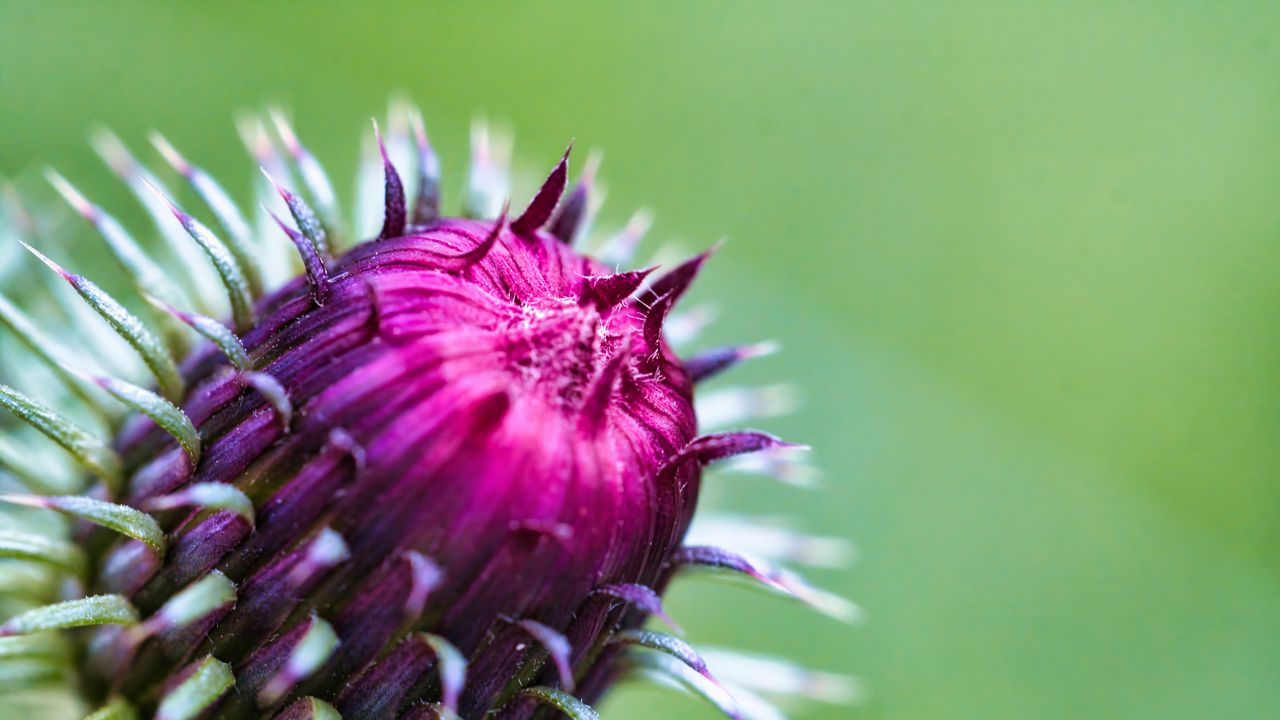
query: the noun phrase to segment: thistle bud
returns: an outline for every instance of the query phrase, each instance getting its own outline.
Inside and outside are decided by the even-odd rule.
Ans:
[[[416,115],[391,124],[391,148],[416,142],[417,176],[402,177],[380,133],[376,161],[383,177],[380,231],[346,249],[326,173],[278,112],[271,118],[305,188],[292,190],[273,174],[264,206],[277,230],[257,238],[227,192],[157,134],[159,148],[230,233],[229,243],[183,208],[124,152],[121,169],[172,214],[166,236],[187,234],[225,290],[228,323],[173,305],[182,295],[113,219],[107,241],[130,251],[124,269],[149,271],[131,279],[165,322],[189,328],[200,341],[177,363],[170,345],[121,302],[33,249],[138,353],[153,376],[142,382],[86,375],[58,361],[78,393],[87,381],[130,410],[108,444],[40,400],[0,385],[0,405],[65,448],[86,469],[89,485],[79,494],[19,494],[6,501],[72,517],[71,535],[20,529],[0,534],[0,551],[19,560],[43,562],[69,578],[60,597],[2,619],[0,662],[38,632],[88,627],[69,636],[83,648],[59,660],[86,701],[148,718],[240,718],[595,717],[590,705],[625,671],[679,672],[733,717],[747,714],[691,645],[644,626],[650,615],[667,621],[660,595],[682,567],[727,569],[842,615],[850,609],[783,570],[714,547],[685,547],[705,465],[745,453],[774,453],[792,446],[754,430],[698,435],[693,385],[768,346],[727,349],[683,361],[664,332],[673,310],[708,258],[707,252],[667,272],[616,270],[573,246],[593,209],[590,172],[567,196],[569,150],[518,216],[452,218],[441,214],[437,158]],[[491,139],[479,137],[468,205],[479,213],[498,204],[484,193],[508,187]],[[269,268],[254,261],[268,242],[295,247],[302,272],[264,295]],[[52,174],[77,209],[101,230],[106,215]],[[259,137],[255,151],[264,162],[275,152]],[[636,660],[656,653],[683,668]],[[20,340],[46,347],[31,331]],[[37,327],[22,316],[9,327]]]

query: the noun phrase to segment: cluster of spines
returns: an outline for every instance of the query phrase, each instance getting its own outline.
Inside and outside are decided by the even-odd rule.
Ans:
[[[116,378],[82,373],[22,309],[0,296],[0,322],[88,404],[105,414],[97,387],[129,410],[145,415],[175,440],[193,473],[201,458],[200,432],[179,406],[186,391],[175,360],[189,349],[189,327],[227,357],[240,382],[262,394],[287,432],[293,412],[285,388],[270,375],[255,368],[238,335],[254,326],[254,305],[266,286],[248,221],[220,185],[157,134],[151,139],[170,166],[190,184],[224,230],[221,237],[175,204],[160,182],[110,134],[99,137],[99,150],[149,210],[188,268],[196,247],[213,268],[230,308],[232,329],[210,316],[223,305],[209,298],[197,279],[185,292],[119,223],[54,171],[48,179],[78,214],[94,227],[140,296],[156,311],[150,319],[161,334],[94,283],[63,268],[31,246],[22,244],[59,276],[137,353],[154,380],[155,391]],[[0,624],[0,661],[66,662],[66,651],[51,631],[94,625],[121,626],[114,652],[125,662],[151,637],[177,642],[207,633],[239,603],[253,603],[252,577],[240,588],[212,567],[217,558],[172,581],[173,594],[146,617],[127,596],[161,566],[170,542],[152,514],[183,507],[230,513],[249,533],[255,521],[254,503],[233,485],[193,483],[148,500],[140,509],[111,501],[123,495],[122,461],[109,445],[56,410],[8,386],[0,385],[0,405],[66,450],[100,485],[86,495],[55,495],[15,453],[0,453],[0,465],[32,493],[0,496],[4,502],[52,510],[113,531],[132,541],[103,561],[108,568],[119,568],[118,592],[33,607]],[[336,652],[338,640],[329,621],[315,614],[253,657],[241,678],[214,655],[194,661],[173,676],[158,704],[158,719],[194,718],[225,698],[236,684],[256,689],[249,701],[270,706],[304,684]],[[328,176],[278,112],[270,117],[291,164],[283,162],[260,121],[248,121],[241,130],[294,226],[264,204],[264,209],[296,248],[317,306],[326,302],[334,238],[341,235],[336,200]],[[440,217],[439,162],[416,111],[400,111],[392,144],[412,147],[416,173],[413,205],[376,123],[374,129],[382,178],[382,238],[393,237]],[[692,282],[714,247],[651,281],[652,268],[585,279],[581,302],[606,309],[627,301],[644,316],[643,334],[654,356],[635,358],[638,370],[653,369],[668,314]],[[732,717],[744,716],[744,710],[712,675],[698,652],[676,636],[632,628],[613,633],[607,644],[650,651],[625,654],[627,666],[642,674],[661,674],[708,698]],[[525,209],[507,228],[520,237],[542,229],[570,245],[582,237],[596,207],[592,198],[594,161],[567,195],[568,149]],[[766,563],[711,546],[687,546],[670,557],[673,567],[725,569],[848,620],[855,608]],[[544,704],[575,718],[595,717],[594,711],[575,697],[570,641],[561,633],[531,619],[510,620],[540,647],[559,673],[559,687],[526,687],[509,699],[508,708]],[[477,126],[465,206],[469,216],[491,217],[507,192],[508,143],[493,142],[483,125]],[[441,700],[415,709],[409,717],[449,717],[457,712],[467,662],[443,637],[410,632],[396,650],[436,662]],[[0,531],[0,557],[43,563],[82,585],[88,561],[76,543],[37,533]],[[669,460],[661,472],[752,453],[775,459],[790,446],[758,431],[701,435]],[[297,594],[347,557],[343,537],[326,527],[294,553],[300,557],[284,587]],[[742,360],[772,352],[771,344],[715,349],[685,361],[693,381],[706,380]],[[403,613],[412,625],[440,571],[428,560],[410,551],[403,555],[413,581]],[[592,596],[625,604],[669,622],[656,592],[641,585],[617,584],[600,587]],[[597,254],[607,262],[626,265],[651,221],[641,212]],[[607,398],[620,366],[632,359],[620,352],[598,375],[582,413],[590,421],[593,397]],[[278,713],[277,718],[339,717],[333,705],[305,696]],[[505,208],[484,243],[441,264],[458,271],[482,259],[505,225]],[[761,394],[736,397],[726,421],[768,411],[780,403]],[[339,428],[330,435],[330,447],[360,466],[363,451]],[[117,698],[91,718],[126,718],[134,711]],[[300,175],[307,198],[278,182],[271,169]],[[173,223],[193,242],[180,242]],[[775,471],[790,465],[779,460],[767,467]]]

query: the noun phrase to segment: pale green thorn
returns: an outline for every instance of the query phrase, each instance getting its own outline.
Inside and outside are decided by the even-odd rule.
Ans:
[[[156,195],[166,203],[175,217],[189,236],[195,241],[215,268],[229,297],[233,320],[237,331],[244,332],[254,325],[253,295],[243,267],[228,247],[203,224],[183,211],[157,187],[148,180],[148,185]]]
[[[289,706],[291,713],[293,708],[305,703],[305,717],[309,720],[342,720],[342,716],[332,705],[318,698],[308,696],[299,699]]]
[[[16,559],[31,562],[41,563],[66,572],[78,578],[83,577],[87,566],[85,554],[77,545],[66,541],[37,534],[7,529],[0,529],[0,558]]]
[[[263,175],[278,193],[289,210],[299,230],[312,244],[323,259],[327,260],[332,257],[331,247],[325,227],[317,217],[313,211],[300,196],[281,185],[266,169],[261,168]]]
[[[99,595],[61,602],[32,609],[12,618],[0,626],[0,636],[23,635],[39,632],[97,625],[133,625],[139,621],[138,610],[122,595]]]
[[[201,455],[201,437],[191,421],[180,408],[151,391],[120,379],[104,376],[91,376],[66,366],[67,371],[94,383],[127,407],[148,417],[159,427],[176,440],[186,453],[193,469],[198,465]]]
[[[255,511],[252,501],[240,490],[231,484],[215,482],[189,484],[181,488],[178,492],[153,498],[147,501],[145,506],[148,511],[157,512],[183,507],[196,507],[213,510],[223,510],[233,512],[241,516],[252,526],[255,521]]]
[[[182,311],[154,297],[143,296],[149,303],[176,318],[190,327],[217,347],[237,370],[244,371],[252,370],[253,366],[247,351],[236,334],[222,323],[213,318],[197,313]]]
[[[279,109],[271,109],[268,114],[289,155],[293,159],[303,183],[312,199],[317,205],[324,222],[331,233],[337,231],[340,219],[337,204],[337,197],[330,179],[320,163],[300,141],[290,124]]]
[[[22,310],[0,293],[0,323],[9,328],[21,343],[28,348],[60,378],[73,394],[95,412],[107,418],[114,417],[100,399],[89,390],[88,384],[80,378],[67,372],[63,366],[64,358],[69,356],[68,352],[37,327],[33,320]]]
[[[18,635],[0,638],[0,663],[16,660],[32,660],[63,664],[72,658],[71,650],[65,638],[55,633],[37,633],[28,635]]]
[[[41,471],[37,470],[29,460],[29,452],[21,451],[9,442],[9,437],[0,435],[0,468],[9,472],[17,482],[35,494],[53,494],[59,491],[57,487],[41,475]]]
[[[441,636],[429,633],[419,633],[420,637],[429,645],[435,654],[441,689],[441,704],[444,710],[452,714],[456,714],[465,680],[467,661],[465,656],[450,642]]]
[[[258,694],[259,705],[269,706],[281,699],[300,682],[309,677],[323,666],[333,654],[339,644],[339,638],[330,624],[313,612],[309,620],[309,626],[292,650],[287,660]]]
[[[156,378],[162,393],[171,400],[180,400],[185,392],[184,383],[173,358],[163,343],[132,313],[90,280],[67,271],[42,253],[26,243],[21,242],[25,248],[70,284],[85,301],[111,326],[113,330],[135,349]]]
[[[185,627],[213,613],[219,609],[235,603],[237,596],[235,584],[222,573],[214,570],[174,595],[152,616],[143,623],[149,633],[175,628]]]
[[[227,234],[227,246],[246,276],[253,297],[260,297],[263,291],[263,281],[256,262],[251,244],[252,235],[248,223],[231,197],[212,177],[200,168],[189,163],[159,132],[151,131],[150,138],[152,143],[171,166],[186,179],[214,215]]]
[[[252,371],[239,374],[241,381],[261,394],[273,408],[283,431],[288,432],[292,423],[293,407],[286,390],[276,378],[268,373]]]
[[[17,662],[13,663],[0,663],[0,697],[11,691],[26,690],[62,685],[66,683],[69,674],[65,666],[39,662]]]
[[[144,543],[160,558],[164,556],[167,542],[165,534],[151,515],[125,505],[111,503],[82,496],[38,496],[9,494],[0,496],[0,502],[50,509],[109,529]]]
[[[193,720],[201,716],[221,699],[223,695],[235,685],[235,677],[230,666],[210,655],[181,683],[162,698],[156,711],[155,720]]]
[[[92,142],[95,149],[116,175],[123,180],[159,230],[167,244],[192,282],[190,296],[203,311],[211,312],[213,308],[209,301],[217,291],[213,273],[207,271],[200,251],[172,226],[166,204],[155,196],[147,186],[151,185],[165,192],[164,185],[137,160],[118,137],[106,129],[98,129],[93,133]]]
[[[122,482],[123,466],[121,459],[107,444],[79,426],[74,424],[51,408],[28,397],[5,385],[0,385],[0,405],[65,449],[82,465],[102,481],[113,491],[118,490]]]
[[[520,691],[518,695],[531,698],[541,703],[552,706],[573,720],[599,720],[599,715],[591,706],[578,698],[562,690],[543,686],[535,686]]]
[[[741,709],[736,699],[721,686],[691,668],[686,664],[673,656],[662,653],[629,653],[625,657],[624,673],[647,677],[665,684],[672,684],[704,699],[730,718],[742,717]]]
[[[166,274],[115,218],[91,202],[61,175],[52,169],[46,169],[46,178],[73,209],[95,228],[120,266],[140,294],[149,294],[175,302],[182,296]],[[187,350],[186,338],[181,327],[168,318],[160,318],[167,343],[173,353],[183,353]]]

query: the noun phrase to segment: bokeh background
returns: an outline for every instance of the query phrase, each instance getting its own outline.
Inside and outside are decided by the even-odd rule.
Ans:
[[[395,92],[421,103],[456,200],[471,119],[482,112],[516,129],[516,168],[535,179],[570,140],[604,150],[609,197],[600,224],[616,227],[640,204],[657,211],[653,237],[694,249],[728,237],[696,293],[723,310],[705,343],[776,337],[786,352],[739,371],[735,381],[796,383],[805,401],[801,412],[761,424],[812,446],[826,476],[822,490],[802,492],[750,478],[720,478],[708,497],[719,506],[769,515],[793,514],[808,531],[856,540],[859,559],[847,570],[813,572],[814,580],[862,604],[867,620],[848,628],[778,599],[711,582],[687,581],[669,603],[695,642],[775,652],[821,669],[858,676],[866,691],[858,707],[801,705],[796,717],[898,720],[1277,717],[1280,707],[1280,203],[1280,5],[1238,0],[1207,2],[785,2],[157,3],[21,1],[0,3],[0,172],[53,208],[39,171],[51,164],[111,207],[133,208],[83,141],[93,124],[110,126],[141,151],[148,128],[157,128],[244,198],[254,177],[231,122],[237,112],[280,103],[337,179],[353,177],[359,136]],[[662,689],[624,687],[602,707],[605,718],[712,718],[710,708]]]

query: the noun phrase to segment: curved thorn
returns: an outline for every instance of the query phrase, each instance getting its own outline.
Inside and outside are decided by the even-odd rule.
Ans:
[[[243,332],[251,328],[255,321],[251,290],[243,267],[227,246],[204,225],[183,211],[158,188],[148,181],[148,186],[167,204],[172,213],[190,237],[197,243],[217,272],[229,297],[234,323],[238,331]]]
[[[690,691],[710,703],[732,720],[742,720],[745,716],[738,701],[722,687],[689,668],[685,663],[670,655],[654,652],[656,653],[630,653],[623,657],[623,670],[652,676],[664,684],[673,683],[677,686]]]
[[[120,595],[98,595],[61,602],[28,610],[0,624],[0,637],[30,634],[40,632],[98,625],[133,625],[140,619],[137,610],[127,599]]]
[[[384,221],[378,239],[398,237],[404,234],[407,215],[404,186],[399,174],[389,156],[376,120],[372,121],[376,140],[382,161],[384,176]]]
[[[0,435],[0,468],[6,471],[11,475],[12,479],[32,494],[47,495],[64,492],[65,488],[58,487],[44,476],[45,468],[37,468],[30,458],[31,454],[25,447],[20,449],[9,441],[7,435]]]
[[[334,427],[327,436],[327,445],[348,455],[351,459],[356,475],[358,476],[365,470],[367,459],[365,450],[348,431],[340,427]]]
[[[289,227],[282,219],[264,205],[264,209],[273,219],[294,245],[302,259],[305,271],[312,289],[312,297],[317,306],[323,306],[327,300],[329,292],[329,281],[327,268],[323,257],[316,251],[315,246],[298,232]]]
[[[718,685],[719,683],[710,672],[705,662],[693,647],[686,642],[673,636],[657,632],[636,628],[619,631],[608,639],[611,644],[622,644],[638,646],[664,653],[676,658],[700,675]]]
[[[579,236],[586,234],[592,208],[591,194],[595,174],[598,169],[600,154],[593,152],[589,156],[582,174],[550,222],[548,231],[564,243],[572,246]]]
[[[610,275],[585,277],[580,298],[580,305],[593,304],[601,312],[616,306],[629,297],[641,286],[647,276],[655,270],[657,266],[649,268]]]
[[[560,683],[566,692],[572,693],[574,688],[574,679],[570,663],[572,647],[564,634],[542,623],[529,619],[519,620],[516,624],[538,642],[547,651],[555,666],[559,675]]]
[[[558,164],[553,169],[525,210],[511,225],[512,232],[520,236],[529,236],[543,226],[551,217],[566,186],[568,160],[572,147],[572,141]]]
[[[308,626],[291,650],[285,663],[270,679],[258,694],[257,699],[260,707],[269,707],[279,701],[300,682],[311,676],[327,662],[339,645],[339,639],[331,624],[312,612],[307,622]]]
[[[766,693],[772,696],[802,698],[830,704],[847,706],[855,704],[862,693],[859,681],[851,676],[814,670],[800,666],[787,659],[732,649],[704,648],[701,654],[708,663],[717,668],[717,675],[731,686]]]
[[[235,684],[235,677],[230,666],[211,655],[198,662],[183,681],[171,690],[161,699],[156,711],[155,720],[195,720],[214,707]]]
[[[144,621],[141,632],[146,635],[190,626],[198,621],[228,608],[237,601],[236,585],[219,570],[213,571],[174,594],[161,608]]]
[[[280,382],[273,376],[264,372],[250,371],[240,373],[239,377],[243,383],[254,389],[266,399],[268,403],[274,410],[283,431],[287,433],[292,423],[293,407],[286,390]]]
[[[173,300],[181,295],[166,274],[118,221],[85,198],[75,187],[56,171],[48,169],[45,174],[49,182],[77,213],[93,226],[120,267],[130,279],[132,285],[142,295],[149,294]],[[185,353],[187,346],[179,326],[171,321],[162,323],[166,341],[171,351],[177,354]]]
[[[113,397],[128,407],[148,417],[159,427],[177,441],[187,455],[193,468],[198,465],[201,455],[201,437],[191,421],[181,409],[153,392],[119,379],[102,376],[90,378]]]
[[[116,219],[88,200],[68,181],[53,169],[48,169],[45,174],[49,182],[74,210],[94,227],[122,268],[141,292],[172,300],[180,295],[166,274]]]
[[[268,112],[288,154],[293,158],[303,183],[312,198],[317,204],[327,223],[332,227],[336,225],[338,218],[336,194],[328,176],[323,167],[311,152],[303,145],[283,114],[277,109],[273,109]]]
[[[663,469],[670,469],[687,462],[694,462],[701,466],[734,456],[774,449],[807,449],[807,446],[786,442],[770,434],[759,431],[747,430],[707,434],[696,437],[667,462]]]
[[[28,397],[5,385],[0,385],[0,407],[4,408],[66,450],[84,467],[103,482],[113,493],[119,489],[123,476],[123,461],[110,446],[82,428],[62,416],[51,408]]]
[[[7,529],[0,529],[0,558],[20,560],[30,562],[42,563],[70,574],[78,578],[84,576],[87,565],[86,557],[82,549],[73,543],[32,533],[28,533]]]
[[[750,578],[770,589],[798,600],[822,613],[848,623],[856,622],[861,616],[861,609],[847,600],[809,585],[792,573],[749,560],[742,556],[721,548],[709,546],[692,546],[678,549],[669,562],[676,567],[693,567],[728,570]]]
[[[83,277],[69,272],[25,242],[18,241],[30,252],[70,284],[92,309],[108,323],[116,333],[135,349],[156,378],[162,393],[171,400],[180,400],[185,391],[184,384],[175,362],[162,342],[149,331],[138,318],[94,283]]]
[[[642,612],[656,617],[678,634],[683,634],[683,629],[665,611],[660,595],[649,586],[633,583],[616,583],[603,586],[592,591],[592,594],[605,594],[626,602]]]
[[[7,495],[0,495],[0,502],[52,510],[111,530],[142,543],[151,549],[159,559],[164,557],[167,543],[166,536],[154,518],[146,513],[125,505],[111,503],[79,495],[57,496]]]
[[[684,363],[692,381],[696,383],[709,379],[733,367],[743,361],[766,356],[777,352],[780,346],[773,340],[750,345],[721,347],[700,353],[691,357]]]
[[[66,642],[64,637],[54,634],[36,634],[24,636],[18,635],[0,638],[0,662],[27,659],[65,663],[71,660],[72,653],[70,644]]]
[[[508,206],[504,204],[488,235],[476,246],[472,249],[457,255],[449,256],[443,256],[437,261],[443,269],[456,272],[467,269],[483,260],[495,245],[506,225]]]
[[[428,633],[418,633],[420,637],[430,646],[436,656],[441,688],[441,704],[447,711],[457,714],[459,701],[464,687],[467,663],[466,657],[451,643],[441,636]]]
[[[98,397],[88,390],[88,384],[79,377],[65,370],[65,360],[70,354],[39,328],[32,318],[2,294],[0,294],[0,324],[6,327],[49,368],[57,375],[70,390],[75,395],[91,409],[101,415],[109,417],[113,414]]]
[[[181,488],[178,492],[151,498],[145,502],[144,507],[148,512],[159,512],[184,507],[197,507],[208,510],[216,510],[233,512],[240,516],[252,527],[255,521],[255,509],[253,503],[243,492],[233,485],[220,482],[192,483]]]
[[[294,219],[295,223],[304,236],[311,242],[320,256],[327,259],[331,256],[331,250],[329,244],[326,230],[312,209],[296,194],[287,189],[277,181],[264,167],[260,171],[281,197]]]
[[[176,318],[193,329],[200,335],[214,344],[237,370],[244,371],[251,370],[253,366],[247,351],[235,333],[220,322],[210,317],[196,313],[190,313],[175,308],[152,296],[143,296],[152,305]]]
[[[543,686],[535,686],[519,691],[518,696],[531,698],[539,703],[545,704],[555,708],[564,714],[572,720],[599,720],[599,714],[589,705],[568,692]]]
[[[342,717],[332,705],[318,698],[309,696],[298,699],[278,714],[274,716],[274,720],[342,720]]]
[[[663,326],[677,298],[676,293],[668,293],[658,298],[652,305],[647,306],[642,332],[644,343],[649,352],[654,354],[655,358],[660,355],[661,350]]]
[[[184,233],[177,232],[169,218],[170,213],[165,202],[156,196],[149,186],[155,186],[167,195],[164,185],[141,165],[118,137],[103,128],[95,132],[92,142],[97,152],[111,169],[128,187],[160,232],[166,243],[175,254],[193,285],[190,297],[208,311],[207,297],[211,297],[215,291],[215,280],[212,273],[205,271],[201,252],[183,237]]]
[[[404,605],[405,616],[416,622],[424,610],[428,596],[439,584],[443,576],[441,569],[437,564],[417,551],[410,550],[403,553],[403,558],[408,562],[411,580],[410,590],[406,597]]]
[[[685,541],[691,545],[734,545],[743,555],[769,562],[787,562],[811,567],[834,568],[847,567],[857,550],[849,540],[839,537],[812,535],[796,531],[774,518],[747,517],[730,514],[700,513],[689,529]]]
[[[171,166],[184,177],[211,211],[227,234],[227,247],[245,274],[252,297],[260,297],[263,291],[263,282],[250,245],[251,232],[248,223],[231,197],[214,179],[200,168],[191,164],[158,132],[152,130],[150,137],[152,143]]]

